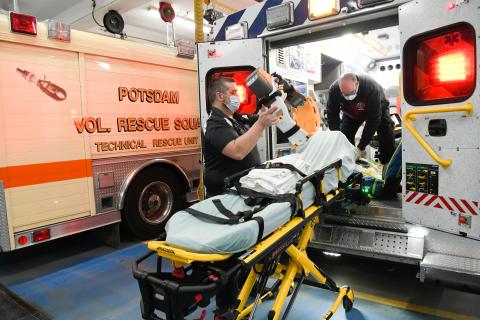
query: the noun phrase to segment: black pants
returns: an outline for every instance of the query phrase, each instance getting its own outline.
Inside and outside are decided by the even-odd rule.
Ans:
[[[393,129],[394,124],[392,120],[385,115],[384,114],[378,128],[377,132],[379,143],[379,159],[382,164],[385,164],[389,162],[395,150],[395,145]],[[364,121],[356,120],[344,115],[342,119],[341,126],[341,131],[354,146],[355,144],[355,136],[359,128],[363,123]]]

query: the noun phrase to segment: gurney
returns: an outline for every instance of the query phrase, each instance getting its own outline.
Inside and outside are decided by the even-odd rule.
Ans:
[[[247,85],[259,98],[259,105],[269,106],[275,103],[283,115],[276,126],[297,149],[295,154],[281,157],[228,178],[225,182],[226,192],[218,197],[210,198],[176,213],[166,225],[166,237],[160,241],[150,241],[147,245],[151,251],[136,261],[133,267],[134,277],[138,280],[142,298],[141,302],[142,318],[147,319],[162,319],[157,311],[162,312],[166,320],[181,320],[199,308],[208,306],[217,293],[223,293],[218,297],[214,320],[253,319],[256,308],[266,299],[276,298],[268,315],[268,320],[286,319],[305,278],[310,275],[324,288],[338,293],[336,301],[323,319],[330,319],[341,303],[348,312],[353,306],[354,293],[348,286],[340,287],[310,260],[306,254],[307,247],[314,234],[314,227],[319,221],[319,214],[326,208],[348,193],[354,200],[361,187],[362,174],[352,174],[355,160],[355,149],[340,132],[318,131],[311,136],[291,118],[287,104],[293,107],[300,106],[306,99],[279,75],[270,76],[262,69],[256,69],[246,80]],[[235,302],[219,303],[234,283],[242,285]],[[156,271],[148,272],[139,265],[154,254],[157,258]],[[288,173],[278,180],[268,179],[274,170]],[[173,271],[163,269],[162,259],[172,260]],[[286,309],[282,312],[287,296],[293,287],[292,296]],[[267,283],[270,278],[276,279],[273,285],[267,289]],[[248,300],[253,291],[255,296],[253,303]],[[205,309],[199,320],[205,319]]]
[[[352,309],[354,297],[353,292],[348,286],[340,287],[309,259],[305,252],[323,210],[352,191],[360,189],[362,177],[360,173],[354,174],[347,179],[342,179],[342,160],[337,160],[303,177],[297,181],[291,198],[286,197],[282,199],[284,206],[291,208],[288,219],[274,230],[261,236],[254,234],[257,239],[254,244],[243,249],[241,245],[232,249],[230,253],[218,253],[208,247],[205,253],[205,246],[196,246],[195,242],[201,239],[201,230],[197,230],[196,236],[184,242],[171,237],[161,241],[150,241],[147,245],[151,251],[136,261],[133,268],[134,277],[138,280],[141,294],[142,315],[144,319],[162,319],[156,311],[164,312],[166,320],[183,319],[198,308],[203,308],[209,305],[213,297],[231,281],[243,281],[245,275],[247,275],[234,306],[226,310],[218,310],[214,319],[242,319],[248,316],[252,319],[257,306],[267,299],[276,298],[267,319],[286,319],[305,277],[311,276],[324,288],[338,293],[337,299],[323,319],[329,319],[342,303],[346,311]],[[223,199],[242,188],[239,181],[251,171],[247,170],[227,179],[228,190]],[[145,271],[141,266],[144,261],[153,255],[157,255],[157,269],[151,272]],[[260,230],[256,221],[252,221],[256,214],[249,215],[244,212],[241,219],[247,219],[241,223],[251,223],[250,229]],[[162,269],[162,259],[172,260],[174,271]],[[329,136],[333,148],[341,148],[333,138],[337,133],[322,133],[323,136]],[[173,217],[172,225],[183,223],[180,212]],[[265,195],[260,192],[251,192],[247,194],[257,200]],[[332,174],[337,177],[334,188],[326,187],[332,183],[330,178]],[[282,314],[288,293],[292,294],[289,304]],[[267,282],[269,278],[277,279],[271,287],[267,289]],[[249,298],[252,292],[256,293],[254,301],[249,303]],[[190,218],[200,221],[204,217],[198,216]],[[216,199],[207,199],[206,202],[211,203]],[[275,162],[263,166],[275,166]],[[225,222],[224,227],[231,227]]]

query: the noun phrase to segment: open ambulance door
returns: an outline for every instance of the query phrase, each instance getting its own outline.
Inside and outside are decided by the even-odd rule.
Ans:
[[[477,5],[473,3],[464,2],[452,8],[447,0],[431,1],[414,1],[402,6],[399,10],[403,66],[403,149],[403,214],[408,222],[447,232],[464,237],[480,239],[480,227],[479,208],[480,194],[478,187],[480,172],[478,168],[480,127],[479,122],[480,88],[478,84],[478,35],[480,28]],[[426,11],[431,18],[425,20]]]
[[[256,97],[245,84],[245,80],[257,67],[264,67],[264,52],[262,39],[256,38],[254,39],[244,39],[224,41],[199,43],[197,46],[200,110],[202,133],[202,147],[204,143],[203,139],[206,126],[206,122],[210,113],[210,106],[208,100],[208,88],[211,82],[220,77],[228,77],[233,78],[236,82],[241,102],[239,112],[248,114],[255,113],[257,101]],[[266,160],[268,141],[268,137],[264,136],[258,143],[258,147],[262,161]],[[203,146],[202,148],[202,166],[203,164]]]

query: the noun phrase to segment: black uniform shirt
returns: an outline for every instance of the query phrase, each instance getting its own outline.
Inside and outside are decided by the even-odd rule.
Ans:
[[[204,141],[205,177],[205,184],[208,196],[216,195],[222,192],[224,188],[224,179],[227,177],[244,170],[260,164],[260,156],[256,146],[243,160],[235,160],[222,154],[222,151],[227,144],[245,133],[254,122],[258,119],[258,115],[248,115],[235,113],[233,119],[229,118],[222,112],[216,108],[212,107],[210,116],[207,121]]]
[[[343,110],[343,115],[358,121],[366,121],[365,127],[358,147],[363,150],[369,143],[380,123],[383,116],[389,116],[388,108],[389,103],[385,96],[383,88],[372,78],[366,75],[357,75],[359,86],[356,97],[351,101],[345,99],[340,90],[338,80],[333,83],[329,89],[327,105],[327,118],[330,130],[340,130],[340,122],[339,111]]]

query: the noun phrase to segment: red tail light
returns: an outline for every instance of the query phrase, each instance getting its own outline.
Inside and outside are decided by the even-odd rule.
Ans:
[[[35,231],[33,233],[32,239],[33,237],[33,242],[38,242],[50,239],[51,238],[50,229],[43,229]]]
[[[37,33],[37,24],[36,17],[30,15],[22,14],[14,12],[10,12],[10,20],[11,30],[15,32],[23,33],[27,34],[36,35]]]
[[[404,50],[404,89],[406,101],[413,105],[426,105],[457,102],[465,100],[472,95],[475,88],[476,70],[476,60],[475,31],[471,25],[463,23],[450,26],[425,34],[415,37],[407,41]]]

